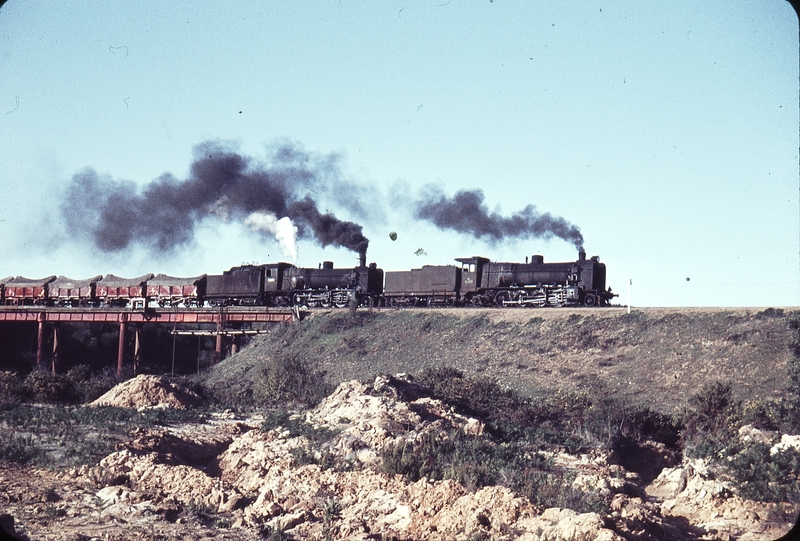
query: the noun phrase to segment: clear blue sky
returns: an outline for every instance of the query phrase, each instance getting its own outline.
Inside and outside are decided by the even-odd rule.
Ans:
[[[197,213],[192,239],[169,250],[143,235],[118,251],[103,250],[90,235],[67,232],[78,216],[95,221],[106,200],[76,189],[75,178],[93,170],[101,187],[135,183],[126,193],[135,195],[168,172],[177,186],[190,178],[197,145],[209,142],[249,158],[249,170],[273,171],[278,147],[290,145],[317,180],[289,179],[295,198],[310,196],[321,211],[360,225],[370,242],[367,258],[389,271],[452,262],[455,257],[482,255],[500,261],[523,261],[526,255],[541,254],[549,261],[575,260],[575,245],[559,238],[490,239],[439,227],[419,217],[416,204],[432,190],[450,199],[460,191],[482,190],[487,212],[507,218],[531,205],[580,229],[588,255],[597,255],[608,265],[608,283],[626,302],[628,280],[632,278],[634,306],[800,306],[800,205],[798,201],[798,18],[784,0],[693,2],[362,1],[252,2],[50,2],[10,0],[0,8],[0,209],[0,276],[63,274],[77,279],[108,272],[129,277],[151,272],[183,276],[218,272],[243,262],[288,260],[276,240],[250,232],[239,216],[224,212]],[[298,265],[315,267],[324,259],[349,267],[358,261],[351,250],[298,239]],[[146,214],[159,205],[138,195],[137,209]],[[109,210],[125,217],[128,200]],[[61,205],[70,192],[70,220]]]

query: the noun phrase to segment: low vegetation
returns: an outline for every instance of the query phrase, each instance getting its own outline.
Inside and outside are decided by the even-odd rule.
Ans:
[[[333,386],[325,381],[325,373],[315,369],[306,361],[296,355],[290,354],[278,354],[265,360],[256,376],[253,389],[253,399],[259,403],[270,404],[292,402],[307,406],[313,406],[333,391]]]
[[[677,465],[683,456],[713,461],[743,497],[771,502],[800,503],[800,453],[792,450],[770,454],[770,444],[741,442],[737,430],[746,423],[765,431],[800,433],[800,317],[773,310],[761,313],[755,317],[785,319],[792,334],[787,389],[783,399],[738,399],[729,380],[707,382],[678,413],[668,414],[644,406],[608,389],[600,380],[579,390],[541,390],[526,396],[503,385],[498,379],[446,366],[420,366],[415,379],[433,397],[453,406],[458,412],[481,420],[487,428],[482,436],[470,436],[458,431],[427,435],[411,443],[386,446],[380,457],[381,470],[415,480],[423,478],[456,480],[471,490],[500,483],[526,496],[538,505],[568,507],[581,511],[605,511],[610,502],[602,494],[575,490],[567,478],[547,457],[551,450],[585,451],[595,450],[609,453],[615,461],[649,481],[664,467]],[[12,436],[0,441],[0,461],[56,468],[96,462],[140,427],[201,419],[203,413],[164,409],[140,411],[120,408],[79,408],[120,382],[115,373],[78,365],[61,375],[36,370],[26,375],[0,371],[0,426]],[[333,390],[331,376],[311,362],[313,355],[339,346],[350,354],[373,347],[363,334],[377,315],[372,312],[313,318],[302,331],[295,327],[282,328],[274,337],[280,345],[260,360],[248,401],[270,411],[261,427],[265,430],[280,427],[309,441],[309,447],[298,451],[297,463],[317,462],[324,467],[344,468],[313,448],[332,439],[336,432],[312,428],[293,412],[315,405]],[[486,315],[462,318],[399,313],[393,319],[394,345],[404,340],[405,326],[413,324],[417,332],[448,336],[495,325]],[[226,396],[206,388],[219,407],[237,406],[235,393]],[[523,324],[533,334],[544,321],[534,317]],[[574,346],[597,347],[601,334],[592,332],[591,343]],[[560,325],[591,325],[579,316]]]

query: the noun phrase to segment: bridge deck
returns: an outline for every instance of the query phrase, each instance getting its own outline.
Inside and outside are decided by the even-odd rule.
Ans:
[[[167,323],[208,323],[215,324],[255,322],[289,322],[300,315],[287,308],[252,308],[230,307],[222,309],[207,309],[201,308],[132,310],[128,309],[80,308],[44,308],[28,307],[22,308],[0,307],[0,321],[35,322],[55,323],[59,322],[116,323],[136,323],[140,322]]]

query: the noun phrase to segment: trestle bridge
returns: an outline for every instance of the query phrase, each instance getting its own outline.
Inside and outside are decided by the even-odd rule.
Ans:
[[[267,331],[241,328],[248,323],[286,323],[299,320],[305,314],[296,308],[236,307],[204,308],[148,308],[144,309],[116,308],[68,308],[14,307],[2,306],[0,310],[0,322],[38,323],[36,360],[37,366],[42,368],[46,357],[45,344],[50,342],[47,335],[52,334],[51,370],[55,373],[58,365],[58,338],[60,325],[67,323],[115,323],[119,325],[117,365],[117,374],[122,376],[129,330],[134,333],[133,370],[136,374],[139,365],[140,337],[142,326],[146,323],[173,325],[172,334],[179,335],[216,336],[216,353],[222,358],[225,338],[240,335],[260,334]],[[196,330],[177,329],[178,325],[198,325]],[[199,329],[199,325],[215,326],[215,330]]]

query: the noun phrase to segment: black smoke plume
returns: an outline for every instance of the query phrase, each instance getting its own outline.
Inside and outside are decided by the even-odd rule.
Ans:
[[[88,234],[97,246],[104,251],[120,251],[134,244],[149,246],[153,251],[168,252],[189,244],[194,238],[196,227],[201,221],[215,217],[219,219],[243,221],[253,213],[269,213],[278,218],[287,217],[294,223],[301,238],[312,238],[323,246],[332,245],[344,247],[365,255],[369,241],[362,233],[362,226],[352,222],[340,220],[329,212],[321,213],[310,193],[330,192],[341,199],[346,199],[353,185],[341,179],[336,156],[313,156],[290,144],[285,144],[274,149],[266,164],[259,164],[219,143],[209,142],[196,146],[189,177],[180,181],[168,172],[140,189],[133,182],[121,182],[98,176],[92,169],[86,169],[74,175],[61,211],[70,232]]]
[[[475,238],[495,243],[510,239],[542,238],[547,239],[555,237],[571,242],[579,251],[583,251],[583,237],[578,227],[559,217],[555,217],[548,213],[538,213],[532,204],[508,217],[501,216],[495,212],[490,213],[484,202],[484,193],[480,190],[471,190],[459,191],[450,199],[436,188],[429,187],[428,191],[416,204],[415,212],[417,217],[431,222],[440,228],[453,230],[462,233],[472,234]]]

